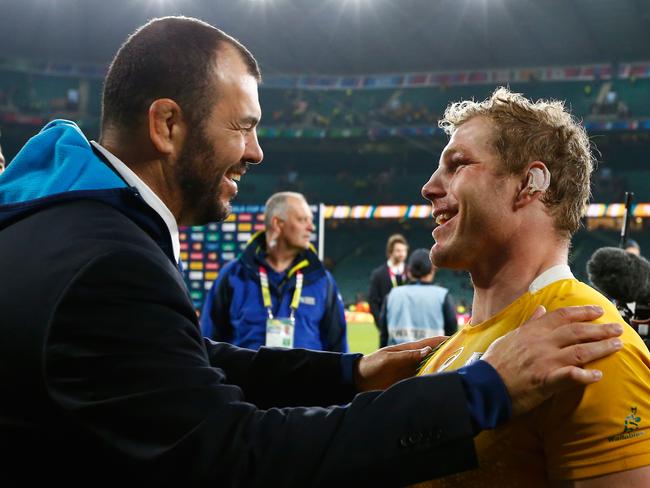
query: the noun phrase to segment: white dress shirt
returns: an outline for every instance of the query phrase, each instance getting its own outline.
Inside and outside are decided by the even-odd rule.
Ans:
[[[123,179],[131,186],[136,188],[144,200],[155,212],[159,214],[167,226],[171,237],[174,257],[179,264],[180,246],[178,226],[174,216],[168,208],[156,194],[124,163],[114,155],[95,141],[89,141],[95,148],[102,153]]]

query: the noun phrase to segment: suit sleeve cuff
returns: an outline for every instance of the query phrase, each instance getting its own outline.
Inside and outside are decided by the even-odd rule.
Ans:
[[[341,360],[340,360],[342,375],[342,381],[344,385],[350,385],[355,386],[354,375],[356,365],[357,361],[363,357],[363,354],[357,353],[345,353],[341,355]]]
[[[483,430],[495,428],[512,418],[512,407],[510,398],[506,387],[498,373],[489,363],[479,360],[469,366],[461,368],[457,371],[460,375],[468,402],[468,406],[473,427],[476,434]]]

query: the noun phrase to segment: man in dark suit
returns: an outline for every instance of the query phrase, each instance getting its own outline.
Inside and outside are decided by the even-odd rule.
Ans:
[[[582,307],[543,316],[494,346],[482,360],[458,373],[406,379],[438,341],[427,341],[361,355],[264,348],[256,352],[202,339],[190,298],[177,267],[179,247],[177,223],[192,225],[224,218],[246,168],[263,160],[255,129],[261,115],[257,93],[259,71],[252,55],[234,39],[197,19],[169,18],[152,20],[128,39],[112,62],[104,85],[101,143],[89,142],[74,123],[55,120],[29,141],[0,179],[0,385],[0,447],[3,485],[27,484],[35,478],[75,485],[105,485],[123,482],[151,485],[270,486],[403,485],[475,466],[472,436],[531,408],[557,389],[572,383],[589,384],[599,377],[577,366],[617,349],[604,339],[618,334],[614,327],[592,327],[578,322],[594,319],[601,312]]]
[[[389,237],[386,247],[386,251],[387,261],[372,271],[370,279],[368,298],[370,309],[376,324],[380,324],[381,311],[386,297],[392,289],[403,284],[406,280],[405,273],[405,263],[408,253],[408,244],[404,236],[400,234],[394,234]]]

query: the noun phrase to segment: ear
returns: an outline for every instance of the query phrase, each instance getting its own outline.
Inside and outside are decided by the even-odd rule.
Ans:
[[[266,232],[268,239],[277,239],[281,232],[281,225],[283,221],[277,215],[272,217],[269,228],[266,229]]]
[[[281,233],[281,229],[284,223],[284,220],[279,217],[277,215],[272,218],[271,225],[273,233],[277,236]]]
[[[541,198],[548,189],[550,185],[550,180],[551,176],[549,171],[544,163],[540,161],[534,161],[528,165],[523,177],[518,188],[518,192],[514,203],[516,209],[521,208]]]
[[[166,156],[177,156],[180,152],[187,132],[187,128],[183,117],[181,108],[174,100],[168,99],[158,99],[153,101],[149,108],[148,114],[149,132],[150,140],[158,152]]]

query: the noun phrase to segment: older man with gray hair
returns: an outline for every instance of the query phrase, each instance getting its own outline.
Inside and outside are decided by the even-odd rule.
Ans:
[[[228,342],[246,348],[257,349],[263,345],[343,352],[347,352],[346,326],[343,304],[332,276],[323,266],[310,243],[310,237],[314,230],[312,212],[303,195],[295,192],[282,192],[272,195],[265,205],[265,231],[254,234],[241,256],[224,267],[214,284],[205,302],[201,319],[202,332],[217,341]]]

